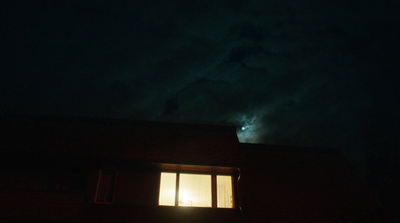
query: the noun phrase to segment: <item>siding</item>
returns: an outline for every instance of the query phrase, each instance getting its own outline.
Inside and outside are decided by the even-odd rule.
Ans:
[[[80,216],[86,205],[83,194],[61,193],[33,192],[25,191],[2,191],[0,194],[1,205],[0,212],[0,219],[37,220],[59,221],[72,220],[77,218]]]

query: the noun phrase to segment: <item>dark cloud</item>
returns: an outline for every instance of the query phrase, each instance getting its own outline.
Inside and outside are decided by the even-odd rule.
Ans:
[[[238,134],[241,141],[253,142],[341,147],[355,159],[379,143],[397,145],[394,132],[398,131],[398,93],[395,75],[399,69],[399,31],[397,3],[386,1],[376,5],[373,1],[320,2],[316,1],[283,2],[279,1],[200,1],[196,3],[184,1],[133,1],[114,3],[107,1],[70,1],[66,3],[41,1],[14,1],[1,6],[4,33],[1,38],[4,65],[0,91],[2,97],[0,107],[2,111],[11,112],[79,115],[217,124],[238,124]]]
[[[2,24],[1,49],[0,112],[17,113],[71,115],[179,122],[236,125],[239,140],[243,142],[269,143],[340,148],[379,192],[383,203],[390,207],[390,202],[395,200],[399,184],[398,176],[400,159],[399,141],[400,125],[399,80],[400,42],[399,1],[318,1],[312,0],[290,1],[173,1],[118,1],[88,0],[52,1],[38,0],[0,2],[0,12]]]

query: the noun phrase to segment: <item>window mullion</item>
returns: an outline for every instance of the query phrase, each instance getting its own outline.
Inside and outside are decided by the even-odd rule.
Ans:
[[[217,208],[217,190],[216,175],[214,174],[212,174],[212,208]]]
[[[175,206],[178,206],[179,204],[179,183],[180,179],[180,175],[179,171],[176,175],[176,186],[175,201]]]

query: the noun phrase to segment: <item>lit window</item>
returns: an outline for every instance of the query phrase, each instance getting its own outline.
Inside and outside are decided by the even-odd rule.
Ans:
[[[160,190],[159,201],[159,205],[172,206],[176,205],[175,204],[175,200],[176,182],[176,173],[161,173]]]
[[[179,206],[205,207],[212,207],[211,190],[212,190],[211,185],[211,175],[197,174],[180,174],[179,185]]]
[[[206,207],[229,208],[233,208],[232,181],[232,177],[228,175],[201,174],[183,173],[178,173],[162,172],[160,180],[159,203],[160,206],[171,206],[194,207]],[[215,195],[213,196],[213,190]]]
[[[231,176],[227,176],[217,175],[217,207],[220,208],[233,208],[232,185],[232,178]]]

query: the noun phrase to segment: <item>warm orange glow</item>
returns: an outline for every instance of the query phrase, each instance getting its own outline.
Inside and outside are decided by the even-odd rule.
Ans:
[[[159,205],[166,206],[173,206],[175,205],[175,201],[176,181],[176,173],[168,173],[165,172],[161,173],[160,185],[159,200]]]
[[[230,176],[217,175],[217,207],[220,208],[233,208],[232,186],[232,177]]]
[[[212,207],[211,192],[211,175],[199,174],[180,174],[179,185],[179,206],[203,207]]]
[[[212,198],[213,189],[212,182],[212,174],[195,174],[162,172],[160,181],[159,204],[161,206],[175,206],[175,204],[182,207],[212,207],[214,202],[216,201],[217,208],[233,208],[232,181],[232,177],[228,175],[216,175],[216,180],[214,186],[216,189],[216,197]],[[179,182],[178,189],[180,191],[177,191],[177,182]],[[177,174],[179,174],[179,179],[177,179]],[[178,196],[175,196],[177,192]]]

